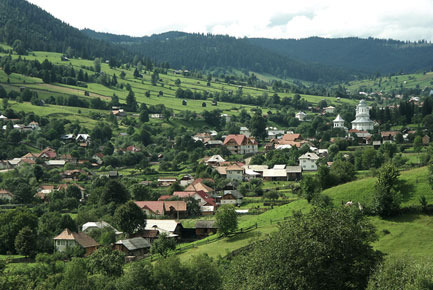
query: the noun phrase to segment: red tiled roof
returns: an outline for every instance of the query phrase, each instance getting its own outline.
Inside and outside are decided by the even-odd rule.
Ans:
[[[200,178],[196,179],[191,183],[195,185],[196,184],[201,183],[205,181],[206,181],[210,182],[215,183],[215,180],[211,178]]]
[[[180,198],[185,198],[192,197],[197,193],[194,191],[175,191],[177,192],[173,192],[173,196],[176,196]]]
[[[44,155],[45,155],[49,158],[56,158],[57,155],[55,150],[49,147],[47,147],[38,154],[37,153],[37,157],[39,157],[39,158],[43,156]]]
[[[282,140],[287,141],[295,141],[299,139],[302,139],[301,134],[286,134],[282,136]]]
[[[146,209],[150,211],[155,214],[162,215],[164,214],[164,201],[135,201],[136,205],[140,208],[142,209]]]
[[[254,144],[252,145],[257,144],[256,140],[252,138],[249,138],[244,135],[240,134],[231,134],[227,136],[226,137],[224,141],[224,145],[228,144],[228,143],[233,141],[234,142],[239,146],[241,145]]]
[[[185,201],[164,201],[164,206],[166,211],[170,211],[171,206],[172,207],[177,211],[185,211],[187,210],[186,203]]]
[[[382,137],[389,136],[395,136],[401,132],[398,131],[383,131],[382,133],[381,131],[381,135]]]
[[[186,186],[185,191],[199,191],[201,190],[207,193],[208,192],[213,192],[214,190],[210,187],[202,183],[197,183],[199,184],[190,184],[187,188]]]

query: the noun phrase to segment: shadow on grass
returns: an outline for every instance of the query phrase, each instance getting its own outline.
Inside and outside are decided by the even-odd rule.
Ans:
[[[402,199],[402,202],[406,202],[410,200],[413,196],[413,194],[415,190],[415,186],[407,181],[405,180],[400,180],[400,182],[399,187]]]
[[[418,219],[420,219],[421,213],[410,213],[406,214],[402,214],[398,216],[387,218],[384,219],[384,220],[392,222],[397,222],[401,223],[406,222],[413,222]]]
[[[229,243],[230,243],[247,239],[252,238],[257,236],[257,232],[253,231],[248,232],[239,234],[238,234],[234,236],[228,237],[226,241]]]

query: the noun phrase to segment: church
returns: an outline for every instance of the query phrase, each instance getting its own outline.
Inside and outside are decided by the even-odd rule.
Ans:
[[[356,110],[356,116],[355,120],[351,122],[352,124],[352,129],[358,130],[361,131],[366,131],[373,130],[374,124],[374,122],[370,119],[369,108],[365,100],[361,100],[359,104],[357,105]]]

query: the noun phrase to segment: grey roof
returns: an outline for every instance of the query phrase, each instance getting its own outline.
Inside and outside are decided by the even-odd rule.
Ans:
[[[236,190],[232,190],[231,193],[236,199],[242,199],[243,197],[243,196],[240,192]]]
[[[123,245],[129,250],[136,250],[146,248],[150,248],[151,246],[149,242],[145,239],[141,237],[137,237],[135,238],[128,239],[122,240],[120,240],[116,242],[116,245]]]
[[[214,229],[218,228],[216,222],[217,221],[211,220],[199,220],[198,222],[197,220],[195,227],[196,229],[201,228],[210,228]]]
[[[342,122],[343,121],[344,123],[344,119],[342,119],[342,118],[339,113],[336,118],[335,120],[334,118],[334,122],[338,122],[338,121]]]

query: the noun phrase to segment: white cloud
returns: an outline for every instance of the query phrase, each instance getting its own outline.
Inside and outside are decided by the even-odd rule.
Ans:
[[[347,36],[390,38],[405,40],[433,39],[433,1],[427,0],[396,1],[384,0],[380,1],[374,0],[352,1],[334,0],[282,1],[284,0],[250,1],[223,0],[212,2],[195,0],[177,1],[168,0],[152,1],[130,0],[119,1],[109,0],[31,0],[29,1],[40,6],[58,18],[78,28],[89,28],[100,31],[137,36],[147,35],[174,30],[189,32],[224,34],[240,37],[301,38],[312,36],[333,37],[349,37]]]

